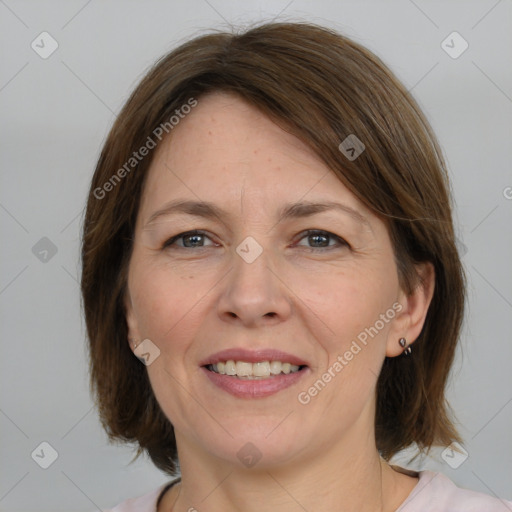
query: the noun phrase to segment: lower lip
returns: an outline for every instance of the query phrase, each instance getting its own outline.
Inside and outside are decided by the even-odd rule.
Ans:
[[[263,398],[277,393],[295,384],[308,372],[308,368],[292,373],[279,375],[263,379],[242,379],[235,377],[216,373],[207,369],[203,366],[202,369],[213,384],[234,396],[240,398]]]

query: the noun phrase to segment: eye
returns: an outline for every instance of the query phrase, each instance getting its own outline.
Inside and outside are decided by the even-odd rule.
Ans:
[[[342,247],[350,247],[350,245],[342,238],[332,233],[321,230],[308,230],[300,235],[302,235],[299,241],[305,240],[312,245],[309,246],[313,252],[326,252],[321,249],[330,249]],[[304,244],[298,243],[296,245],[300,246]]]
[[[178,248],[201,248],[210,245],[217,245],[213,243],[205,245],[205,240],[211,240],[205,233],[199,230],[192,230],[190,231],[184,232],[174,236],[169,239],[163,244],[162,249],[169,248],[170,246],[174,246]],[[176,243],[180,241],[182,243]]]

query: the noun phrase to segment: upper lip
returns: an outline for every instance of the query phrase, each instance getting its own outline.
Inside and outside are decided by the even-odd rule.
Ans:
[[[223,350],[209,356],[200,362],[200,366],[205,366],[215,364],[219,362],[224,362],[229,360],[253,363],[265,361],[276,361],[287,362],[294,365],[301,366],[308,366],[306,362],[298,357],[282,351],[274,349],[265,349],[251,350],[240,348],[229,349]]]

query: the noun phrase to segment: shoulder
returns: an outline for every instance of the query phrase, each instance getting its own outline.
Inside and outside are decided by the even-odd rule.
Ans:
[[[106,512],[157,512],[157,505],[160,494],[170,485],[166,483],[142,496],[125,500],[113,508],[105,511]]]
[[[512,502],[485,494],[458,487],[447,477],[441,473],[422,470],[419,474],[419,482],[405,501],[396,512],[483,512],[506,512],[512,509]]]

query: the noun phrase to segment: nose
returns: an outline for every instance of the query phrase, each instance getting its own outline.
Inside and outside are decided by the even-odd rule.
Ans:
[[[238,324],[247,327],[254,327],[270,325],[285,321],[291,314],[291,293],[284,280],[274,268],[271,259],[271,251],[264,249],[258,258],[250,263],[244,260],[238,253],[234,252],[232,270],[227,274],[222,292],[218,302],[218,313],[223,321]]]

